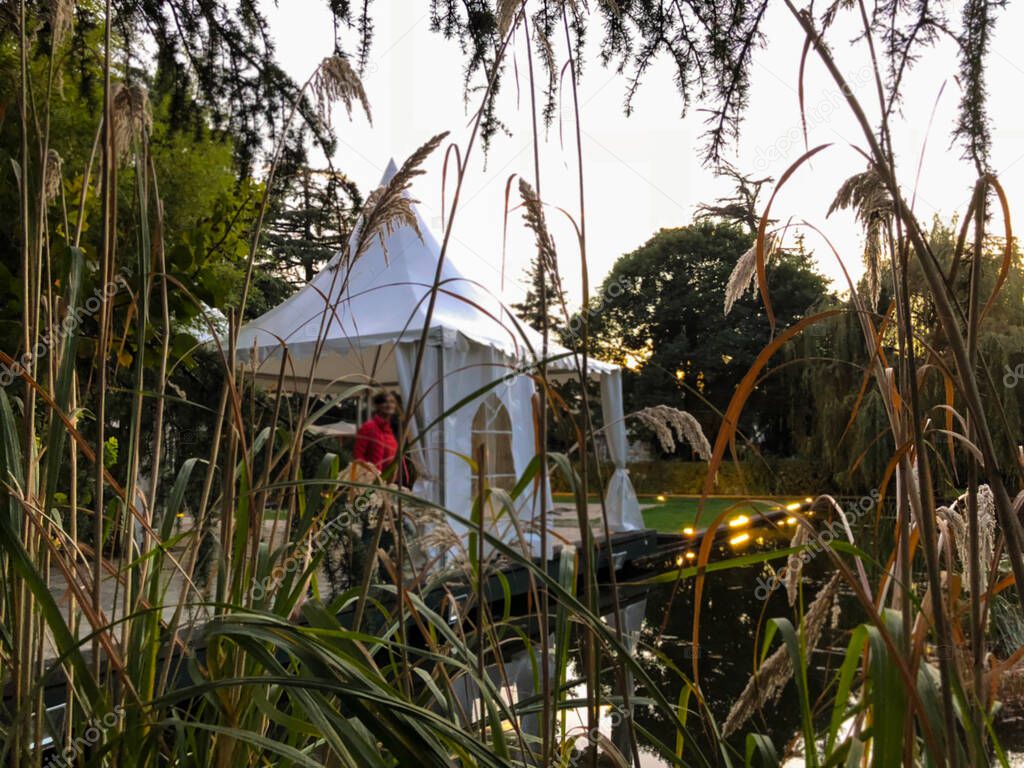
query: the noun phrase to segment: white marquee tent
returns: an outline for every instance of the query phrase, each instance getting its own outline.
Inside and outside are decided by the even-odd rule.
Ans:
[[[264,387],[304,393],[310,380],[313,396],[337,394],[360,382],[399,390],[405,402],[420,401],[414,422],[419,435],[416,460],[421,470],[416,492],[468,518],[473,493],[473,477],[467,459],[480,441],[489,447],[488,471],[492,484],[509,488],[512,475],[521,476],[535,454],[534,380],[521,372],[530,370],[541,356],[542,336],[517,318],[465,268],[446,256],[419,379],[420,397],[411,398],[409,390],[439,257],[439,245],[417,210],[416,214],[422,240],[411,227],[401,227],[370,247],[350,268],[341,252],[298,292],[239,331],[238,360]],[[615,469],[605,494],[612,531],[642,529],[638,503],[625,466],[627,443],[619,368],[603,362],[590,361],[590,376],[600,378],[605,435]],[[566,349],[549,342],[549,373],[566,375],[575,370],[576,362]],[[526,527],[536,518],[538,494],[524,494],[518,512]],[[444,419],[440,416],[467,398],[472,398]],[[381,183],[385,183],[396,171],[392,161]],[[500,382],[487,392],[473,396],[494,382]]]

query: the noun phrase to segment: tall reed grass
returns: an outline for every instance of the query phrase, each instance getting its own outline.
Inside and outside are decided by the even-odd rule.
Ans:
[[[982,168],[956,258],[973,271],[970,303],[961,308],[934,260],[900,182],[888,125],[874,126],[840,72],[812,16],[785,2],[813,55],[828,69],[861,126],[874,207],[869,221],[880,244],[871,257],[889,262],[896,302],[881,319],[850,284],[850,295],[871,359],[864,382],[881,393],[897,450],[877,487],[897,510],[896,543],[885,562],[872,562],[852,538],[825,547],[838,575],[819,591],[793,590],[792,615],[767,618],[750,685],[726,724],[715,722],[696,652],[691,670],[671,668],[685,694],[670,701],[638,662],[622,630],[616,582],[598,588],[587,505],[588,493],[603,486],[586,462],[546,451],[547,409],[556,408],[544,361],[537,369],[539,456],[511,493],[484,487],[472,510],[441,510],[376,478],[352,479],[333,453],[305,472],[306,429],[320,414],[307,397],[255,409],[252,378],[234,364],[240,306],[230,315],[210,452],[168,467],[164,442],[172,336],[170,296],[187,289],[168,280],[158,173],[151,158],[146,93],[117,65],[111,2],[105,2],[103,107],[78,203],[77,232],[69,226],[57,137],[48,133],[53,88],[36,79],[37,62],[58,55],[65,24],[53,24],[51,49],[38,49],[36,7],[20,0],[18,13],[20,155],[15,161],[21,231],[22,337],[19,349],[0,353],[17,382],[0,390],[0,563],[2,567],[0,761],[23,768],[46,765],[189,766],[598,765],[639,765],[641,749],[677,765],[777,765],[797,744],[776,745],[747,722],[772,689],[792,682],[807,765],[976,765],[1005,760],[992,726],[999,678],[1024,655],[1024,647],[999,660],[990,656],[987,630],[992,600],[1014,595],[1023,571],[1018,468],[1003,466],[981,403],[992,383],[979,379],[977,335],[992,298],[979,295],[978,260],[967,257],[981,252],[994,200],[999,202],[1010,247],[1008,204],[996,177]],[[534,127],[534,180],[519,191],[551,285],[561,285],[557,255],[545,223],[530,25],[525,3],[502,3],[500,33],[483,95],[464,144],[450,144],[455,176],[427,318],[432,313],[469,166],[500,67],[523,34]],[[583,546],[578,556],[563,550],[556,577],[517,547],[492,536],[483,522],[486,504],[509,511],[554,471],[573,492]],[[404,521],[425,509],[474,531],[459,565],[466,600],[427,603],[437,574],[414,571]],[[971,469],[955,532],[934,491],[931,463],[942,430],[920,409],[919,380],[924,367],[937,367],[952,385],[945,426]],[[359,580],[332,596],[321,581],[319,536],[364,493],[377,494],[369,560]],[[446,136],[429,140],[389,183],[368,198],[357,248],[410,220],[405,190]],[[787,548],[712,564],[710,535],[693,563],[658,578],[696,582],[692,644],[698,649],[720,629],[700,622],[702,587],[715,573],[799,554],[814,536],[806,533]],[[825,686],[813,691],[807,673],[839,587],[853,593],[867,620],[845,630],[845,655]],[[773,353],[833,310],[781,329],[738,385],[710,454],[707,494],[734,438],[739,413]],[[120,337],[156,352],[131,362],[125,462],[108,463],[107,410]],[[86,209],[99,211],[88,227],[101,230],[97,283],[106,287],[127,267],[127,299],[102,291],[94,340],[67,319],[85,305],[85,257],[80,242]],[[588,306],[587,239],[576,51],[570,38],[571,9],[560,7],[575,134],[580,199],[575,212],[584,306]],[[905,285],[914,260],[924,274],[950,348],[947,357],[921,351]],[[301,91],[369,110],[367,94],[344,58],[329,57]],[[507,601],[485,601],[486,584],[502,577],[498,559],[523,567],[530,577],[529,631]],[[513,698],[505,661],[519,651],[530,659],[535,696]],[[766,279],[770,200],[749,265],[772,318]],[[673,726],[671,744],[635,727],[633,706],[653,707]],[[628,750],[594,737],[607,706],[624,713]],[[246,302],[271,189],[268,181],[253,231],[241,306]],[[582,453],[594,448],[586,386],[581,410],[570,414]],[[574,362],[581,381],[587,368],[588,331],[585,312]],[[896,360],[882,349],[885,326],[899,334]],[[203,543],[213,548],[208,578],[199,586]],[[819,147],[800,158],[777,184],[786,185]],[[93,343],[92,365],[83,369],[78,348]],[[892,106],[877,65],[882,114]],[[137,224],[137,238],[120,237],[119,221]],[[142,444],[142,423],[153,420],[153,445]],[[376,547],[389,532],[397,543],[391,555]],[[611,598],[611,620],[602,618],[601,589]],[[997,524],[990,527],[978,499],[990,505]],[[271,180],[281,153],[272,150]]]

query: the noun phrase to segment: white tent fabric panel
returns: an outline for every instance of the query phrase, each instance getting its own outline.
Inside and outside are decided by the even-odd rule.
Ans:
[[[434,424],[420,438],[429,470],[414,490],[468,518],[473,501],[473,423],[475,414],[488,398],[496,397],[506,410],[513,427],[512,454],[515,475],[520,476],[525,473],[535,454],[536,444],[533,409],[534,383],[530,377],[515,373],[514,364],[498,351],[460,338],[450,347],[427,347],[420,380],[427,384],[426,397],[421,413],[422,424]],[[528,528],[538,517],[539,492],[526,491],[517,501],[516,510],[521,527]],[[410,382],[416,345],[399,345],[399,373],[404,382]],[[506,540],[516,540],[514,524],[506,517],[491,531]],[[437,420],[441,413],[466,399],[459,411],[442,420]],[[536,549],[539,537],[529,536],[524,542],[531,551]],[[450,521],[456,533],[466,533],[464,526],[456,521]],[[549,487],[546,498],[551,499]]]
[[[639,530],[645,528],[638,501],[626,467],[628,451],[628,442],[623,410],[621,372],[617,370],[601,377],[601,396],[605,436],[614,470],[608,484],[605,501],[610,529],[617,531]]]
[[[423,358],[419,381],[426,385],[418,387],[420,395],[414,398],[410,391],[418,344],[398,344],[394,349],[403,400],[407,403],[417,400],[421,405],[415,415],[414,426],[416,431],[413,452],[413,457],[420,471],[413,490],[419,497],[447,507],[445,491],[444,470],[445,421],[441,419],[445,406],[441,355],[444,349],[440,345],[428,347]]]

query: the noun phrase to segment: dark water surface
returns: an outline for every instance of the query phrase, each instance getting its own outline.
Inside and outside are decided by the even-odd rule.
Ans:
[[[625,630],[634,634],[636,660],[663,696],[675,705],[685,687],[680,673],[692,680],[695,655],[702,688],[711,717],[719,729],[750,679],[769,619],[785,617],[797,623],[796,609],[789,605],[784,586],[771,592],[764,589],[766,569],[759,565],[711,573],[706,576],[701,603],[699,647],[693,645],[695,583],[693,579],[648,587],[637,600],[624,608]],[[812,654],[807,672],[812,699],[817,696],[835,675],[844,658],[850,630],[867,618],[851,593],[841,591],[816,649]],[[778,698],[762,707],[730,740],[735,764],[743,765],[744,741],[747,733],[758,733],[770,738],[780,756],[796,745],[801,715],[795,683],[789,681]],[[678,764],[661,757],[651,745],[657,740],[671,748],[676,744],[676,729],[658,708],[639,704],[633,708],[642,767],[653,768]],[[710,757],[711,764],[722,764],[714,739],[697,715],[696,701],[690,698],[691,740],[684,746],[684,764],[699,764],[698,752]],[[804,605],[809,605],[833,572],[827,556],[821,554],[805,566],[802,583]],[[609,707],[602,712],[601,731],[629,756],[628,736],[619,713]],[[1019,749],[1020,734],[1001,734],[1007,749]],[[1008,755],[1011,767],[1024,767],[1024,755],[1016,751]],[[642,700],[650,691],[634,682],[631,695]],[[620,691],[611,677],[605,681],[606,696]],[[588,743],[583,724],[579,748]],[[830,708],[815,715],[826,719],[832,714]],[[786,765],[803,765],[803,759],[791,759]],[[777,634],[771,650],[780,647]]]

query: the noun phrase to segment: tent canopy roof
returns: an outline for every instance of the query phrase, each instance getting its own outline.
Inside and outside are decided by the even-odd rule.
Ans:
[[[410,227],[403,226],[375,240],[353,265],[348,262],[354,239],[346,250],[338,253],[309,283],[279,305],[244,326],[239,333],[237,350],[243,362],[255,351],[262,379],[277,379],[284,346],[289,354],[287,377],[306,378],[320,338],[323,344],[316,366],[316,380],[360,379],[387,382],[396,381],[393,360],[389,365],[387,349],[398,343],[420,340],[441,252],[437,241],[416,207],[412,206],[422,238]],[[429,336],[431,342],[449,346],[460,338],[494,348],[523,366],[533,366],[541,359],[542,335],[513,314],[493,292],[469,278],[449,253],[442,267]],[[567,349],[549,340],[548,357],[551,372],[575,371],[575,361]],[[591,359],[588,370],[592,376],[617,369],[612,365]],[[380,184],[390,180],[398,168],[392,159]]]

